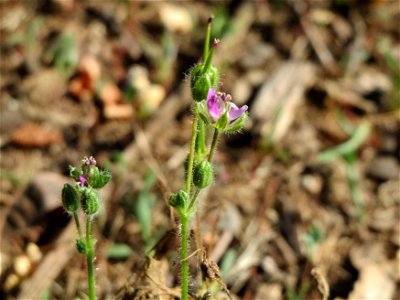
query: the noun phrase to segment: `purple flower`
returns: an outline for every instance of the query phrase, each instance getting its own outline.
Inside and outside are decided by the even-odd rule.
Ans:
[[[217,96],[216,91],[212,88],[210,88],[208,92],[207,99],[207,106],[209,114],[215,122],[224,114],[225,110],[224,104],[221,98]]]
[[[87,179],[83,176],[80,175],[78,178],[79,185],[80,187],[84,187],[86,182],[87,182]]]
[[[248,106],[246,105],[243,106],[239,108],[232,102],[230,104],[230,109],[228,115],[229,122],[231,122],[239,118],[248,110]]]
[[[215,89],[210,88],[208,92],[207,99],[207,106],[208,112],[212,119],[216,122],[226,111],[228,108],[228,119],[230,123],[241,117],[248,109],[247,105],[240,107],[236,106],[231,100],[231,96],[227,94],[223,93],[216,93]]]

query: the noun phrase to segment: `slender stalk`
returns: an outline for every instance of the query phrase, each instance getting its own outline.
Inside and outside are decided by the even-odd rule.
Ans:
[[[193,210],[192,209],[197,199],[197,198],[201,191],[201,189],[197,188],[196,189],[190,201],[190,203],[188,207],[188,210],[189,212]]]
[[[205,124],[204,122],[200,117],[198,121],[197,133],[196,142],[195,154],[195,158],[198,162],[199,161],[203,160],[208,151],[206,145],[206,133]]]
[[[211,32],[211,27],[212,17],[210,17],[208,21],[208,25],[207,28],[205,41],[204,45],[203,56],[203,62],[205,62],[207,58],[209,49],[210,48]]]
[[[219,134],[219,131],[216,127],[213,135],[212,142],[208,158],[208,162],[210,162],[211,164],[216,148],[216,146]]]
[[[187,170],[186,185],[186,189],[185,189],[187,194],[190,195],[190,193],[192,182],[193,165],[195,152],[196,141],[198,122],[199,117],[198,114],[198,105],[196,101],[195,103],[193,119],[192,128],[192,132],[190,148],[188,166]]]
[[[219,136],[219,130],[217,129],[215,129],[213,136],[211,145],[207,160],[211,163],[216,150],[217,141]],[[192,197],[191,198],[188,208],[188,211],[191,211],[197,199],[197,198],[201,191],[201,189],[197,188],[196,189]]]
[[[187,300],[188,298],[188,291],[189,271],[189,267],[187,258],[188,256],[188,245],[189,225],[190,217],[187,215],[182,214],[180,215],[181,227],[181,300]]]
[[[74,219],[77,229],[80,241],[81,239],[82,241],[82,233],[80,225],[79,217],[78,216],[77,211],[74,211],[73,214]]]
[[[89,298],[90,300],[94,300],[96,299],[95,290],[95,284],[94,263],[94,246],[92,234],[92,228],[93,216],[89,215],[88,217],[87,215],[86,230],[86,247],[87,253],[86,251],[87,260],[88,280]]]

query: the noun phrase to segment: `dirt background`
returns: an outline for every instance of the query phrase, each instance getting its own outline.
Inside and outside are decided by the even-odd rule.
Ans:
[[[221,276],[234,299],[400,299],[399,279],[400,241],[399,212],[400,197],[399,184],[400,6],[398,1],[325,0],[321,1],[210,1],[203,2],[135,1],[76,1],[72,0],[20,1],[2,0],[0,16],[1,62],[0,163],[1,299],[84,299],[86,290],[85,259],[76,252],[74,224],[62,209],[60,195],[63,184],[68,181],[68,165],[78,166],[85,155],[94,155],[99,165],[112,171],[113,180],[102,193],[102,210],[97,219],[96,230],[97,293],[100,299],[179,299],[179,268],[176,220],[167,203],[167,196],[181,187],[191,128],[191,101],[187,77],[191,69],[201,58],[207,20],[213,14],[213,36],[222,39],[213,61],[221,70],[221,90],[230,93],[236,103],[249,105],[250,118],[241,134],[221,137],[215,159],[215,182],[201,197],[201,209],[192,228],[199,229],[208,260],[219,264]],[[206,275],[208,270],[201,269],[194,254],[191,260],[191,293],[202,299],[228,299],[220,283],[209,278],[201,285],[201,274]]]

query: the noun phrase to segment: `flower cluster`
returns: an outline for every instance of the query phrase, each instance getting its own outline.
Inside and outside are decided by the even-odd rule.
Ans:
[[[83,210],[86,215],[92,215],[97,213],[100,206],[98,192],[95,190],[105,186],[111,180],[111,175],[108,171],[99,169],[96,165],[96,161],[92,156],[88,158],[86,157],[82,160],[82,164],[80,169],[70,166],[70,176],[75,180],[75,187],[69,184],[65,184],[62,193],[62,199],[65,210],[70,213],[76,213],[81,204]]]
[[[100,170],[96,165],[96,160],[92,156],[83,158],[81,168],[80,170],[74,167],[70,166],[70,176],[74,179],[77,184],[79,188],[91,187],[97,189],[104,187],[111,179],[111,175],[108,171],[104,170]]]
[[[228,94],[220,92],[216,92],[215,88],[210,88],[207,97],[206,101],[201,103],[200,110],[200,115],[205,123],[214,127],[219,130],[223,132],[234,132],[238,131],[243,127],[244,123],[248,117],[248,106],[244,105],[239,108],[236,104],[232,102],[232,97]]]
[[[99,169],[96,165],[96,160],[92,157],[84,157],[80,168],[76,168],[72,166],[69,167],[70,175],[76,184],[73,185],[66,183],[63,188],[61,196],[64,210],[73,216],[79,237],[76,240],[76,245],[78,252],[86,256],[87,260],[89,299],[92,300],[96,299],[95,290],[94,261],[94,241],[92,233],[92,223],[95,216],[98,212],[100,208],[100,198],[97,190],[105,186],[111,180],[111,174],[107,171]],[[78,213],[80,206],[86,218],[86,232],[84,238],[80,224],[80,218]]]

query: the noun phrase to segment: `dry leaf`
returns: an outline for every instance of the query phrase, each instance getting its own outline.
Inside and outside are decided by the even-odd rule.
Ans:
[[[59,143],[64,139],[60,133],[53,133],[49,131],[41,126],[31,123],[26,123],[17,129],[12,133],[10,138],[12,142],[18,145],[28,147],[43,147],[48,146],[55,143]]]

